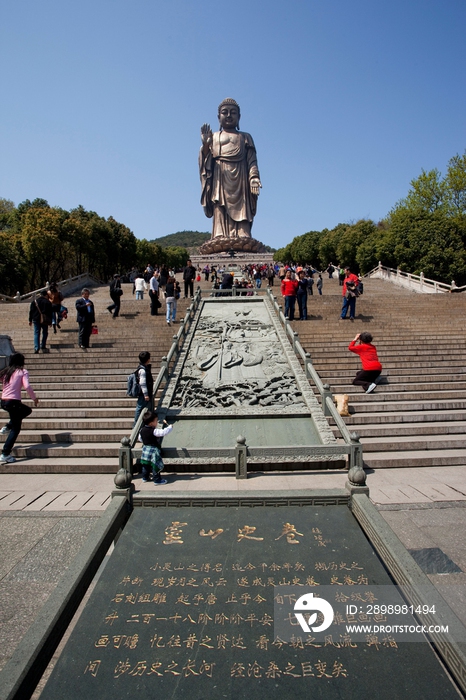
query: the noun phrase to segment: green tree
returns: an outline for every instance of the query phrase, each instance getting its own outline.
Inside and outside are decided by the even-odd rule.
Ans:
[[[179,269],[185,266],[189,257],[189,253],[184,247],[176,246],[174,247],[169,247],[165,249],[166,259],[166,264],[169,268],[174,270]]]
[[[66,264],[66,258],[69,250],[62,236],[62,224],[67,214],[62,210],[48,207],[44,208],[32,206],[27,209],[22,217],[21,243],[28,266],[28,280],[30,289],[41,287],[48,281],[61,278]]]
[[[321,234],[317,231],[310,231],[298,237],[294,238],[291,244],[291,251],[292,259],[297,262],[313,264],[317,264],[319,256],[319,246]]]
[[[407,271],[417,274],[423,272],[426,277],[447,283],[454,279],[460,284],[464,284],[466,277],[466,253],[458,223],[443,210],[439,209],[433,212],[421,211],[412,211],[407,208],[399,208],[392,215],[390,221],[390,241],[396,265]]]
[[[275,251],[274,258],[275,261],[284,263],[293,261],[291,250],[291,243],[286,246]]]
[[[339,239],[336,248],[336,258],[340,264],[349,266],[353,272],[359,270],[358,252],[361,245],[376,235],[377,228],[374,222],[370,220],[360,220],[355,224],[347,226],[346,229],[341,228],[339,231]]]
[[[11,228],[12,222],[12,215],[15,209],[15,205],[11,200],[0,198],[0,231],[5,231]]]
[[[23,259],[19,236],[8,231],[0,231],[0,270],[1,292],[10,296],[14,296],[17,291],[24,294],[26,281],[25,273],[26,269],[24,258]]]
[[[411,181],[411,187],[406,199],[402,204],[412,210],[419,210],[429,212],[433,212],[446,206],[447,190],[445,181],[442,179],[441,174],[436,168],[428,172],[422,171],[421,175]]]
[[[466,151],[462,156],[456,155],[449,161],[447,173],[445,180],[448,198],[449,210],[452,216],[457,216],[462,217],[466,216]]]
[[[374,231],[361,242],[357,249],[356,258],[357,264],[361,273],[364,274],[376,267],[380,260],[386,267],[396,267],[396,262],[393,256],[393,246],[391,242],[391,235],[387,221],[382,221],[377,224]]]
[[[350,264],[350,261],[342,260],[338,260],[338,247],[341,238],[348,228],[348,224],[341,223],[331,230],[325,229],[322,231],[322,235],[319,247],[319,256],[321,263],[321,269],[326,269],[326,268],[330,262],[345,264]]]

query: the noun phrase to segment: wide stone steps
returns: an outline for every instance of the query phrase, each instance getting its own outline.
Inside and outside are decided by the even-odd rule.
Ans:
[[[374,395],[367,395],[363,394],[365,403],[353,400],[350,405],[350,411],[354,416],[361,412],[365,413],[378,412],[392,412],[395,410],[400,413],[411,411],[431,411],[459,409],[460,410],[464,408],[466,402],[461,398],[455,398],[439,400],[428,400],[422,401],[420,396],[413,396],[412,400],[408,400],[408,396],[401,396],[398,402],[392,401],[385,397],[382,398],[376,394]]]
[[[379,280],[365,280],[365,294],[357,302],[357,317],[354,323],[338,321],[342,298],[338,280],[324,279],[323,296],[314,295],[307,300],[311,320],[292,324],[324,382],[329,384],[333,393],[348,393],[352,415],[345,419],[349,429],[361,435],[366,463],[369,467],[466,465],[466,451],[463,437],[466,425],[466,337],[457,321],[466,315],[466,295],[420,295]],[[91,337],[91,349],[86,352],[78,349],[74,304],[77,295],[64,301],[70,313],[58,334],[49,333],[50,353],[34,355],[32,351],[32,330],[28,325],[29,304],[0,304],[0,327],[12,337],[16,350],[24,352],[32,383],[40,399],[39,406],[24,423],[15,452],[19,462],[0,466],[2,472],[68,473],[81,471],[90,473],[117,472],[117,456],[121,438],[130,435],[136,401],[125,396],[127,375],[135,369],[139,350],[150,350],[152,357],[152,370],[155,378],[179,325],[168,327],[161,308],[157,317],[150,317],[148,296],[137,302],[131,294],[131,285],[125,285],[120,318],[113,320],[105,308],[110,302],[107,288],[95,289],[92,296],[96,309],[99,334]],[[350,340],[363,329],[372,332],[384,367],[381,381],[374,394],[366,395],[351,383],[360,366],[359,359],[346,350]],[[189,302],[181,300],[178,305],[178,319],[185,315]],[[278,284],[273,290],[282,304]],[[6,422],[6,413],[0,415],[0,426]],[[209,295],[211,286],[201,284]]]
[[[40,407],[43,409],[59,409],[63,410],[83,408],[85,409],[106,408],[110,411],[114,410],[118,410],[122,407],[135,407],[135,400],[129,397],[117,398],[101,398],[100,393],[96,397],[95,393],[91,398],[65,397],[53,399],[40,397]]]
[[[437,386],[458,385],[461,383],[466,384],[466,371],[460,371],[457,373],[453,373],[446,367],[436,367],[436,372],[428,374],[423,372],[421,376],[417,377],[413,376],[409,370],[397,368],[396,371],[391,373],[384,368],[381,376],[379,377],[378,384],[383,385],[387,391],[390,387],[397,387],[401,384],[416,388],[420,385]],[[326,377],[322,374],[320,374],[322,380],[331,379],[333,387],[342,384],[350,388],[347,384],[351,384],[359,367],[355,367],[350,370],[345,368],[339,372],[335,371],[331,376]]]
[[[459,420],[455,422],[452,417],[452,422],[444,421],[432,422],[431,420],[423,422],[401,423],[397,422],[382,424],[378,423],[368,424],[361,423],[361,427],[351,422],[351,430],[358,432],[359,428],[364,431],[364,444],[370,438],[377,438],[381,439],[389,437],[394,445],[396,440],[402,436],[408,436],[415,437],[422,436],[466,434],[466,421]],[[335,435],[338,436],[338,429],[334,425],[332,429]]]
[[[316,314],[312,321],[292,323],[323,382],[330,385],[333,394],[348,394],[350,415],[344,419],[349,429],[360,434],[366,465],[371,468],[421,466],[466,465],[466,375],[466,336],[458,322],[466,313],[466,295],[422,295],[399,288],[389,283],[376,280],[365,280],[365,294],[357,300],[355,323],[338,321],[341,304],[341,290],[333,280],[324,280],[324,296],[318,299],[314,296],[308,300],[308,312]],[[348,344],[355,334],[366,330],[373,335],[383,367],[380,383],[373,394],[365,395],[360,388],[351,384],[361,366],[358,357],[348,351]],[[333,433],[338,436],[338,431],[330,418]]]
[[[400,449],[398,452],[371,452],[364,460],[366,466],[373,469],[384,468],[411,467],[433,467],[466,465],[466,449],[456,449],[422,450],[412,451]]]
[[[382,451],[387,452],[401,451],[440,450],[451,450],[466,449],[466,434],[455,434],[449,433],[446,435],[439,434],[433,435],[397,435],[396,440],[385,437],[369,437],[365,436],[361,441],[363,445],[364,454],[371,452],[378,452]]]
[[[100,458],[105,457],[117,459],[119,446],[117,439],[113,443],[103,442],[66,442],[40,443],[28,444],[17,442],[15,449],[15,457],[19,458],[24,457],[33,457],[42,459],[46,457],[76,457],[82,459],[89,457]],[[114,462],[115,467],[118,462]]]
[[[129,435],[132,428],[133,418],[126,421],[121,421],[121,427],[108,428],[108,424],[102,425],[100,429],[84,428],[81,422],[75,424],[78,428],[73,428],[58,430],[55,425],[51,431],[35,429],[28,423],[29,429],[21,431],[17,441],[16,445],[23,443],[29,445],[42,444],[46,445],[55,444],[73,444],[86,442],[94,444],[97,443],[112,443],[113,446],[118,443],[125,434]],[[0,442],[4,442],[7,436],[1,434]]]
[[[466,420],[466,410],[464,407],[460,410],[453,410],[425,411],[401,412],[394,411],[367,413],[362,412],[345,417],[345,421],[351,430],[357,430],[359,426],[363,426],[375,424],[394,425],[402,425],[418,422],[423,422],[427,424],[447,421]]]
[[[77,347],[78,327],[75,321],[74,302],[78,295],[64,301],[70,313],[55,335],[50,328],[47,343],[48,353],[33,354],[33,331],[28,325],[29,304],[0,304],[0,327],[11,337],[16,350],[24,353],[32,384],[40,401],[39,405],[25,421],[13,453],[18,462],[0,466],[0,472],[67,473],[71,472],[116,473],[118,466],[118,452],[122,438],[129,435],[132,429],[136,400],[126,396],[126,377],[138,366],[138,355],[141,350],[150,350],[152,371],[155,378],[179,328],[179,323],[167,326],[162,308],[156,317],[150,317],[150,302],[147,294],[142,302],[131,296],[132,285],[125,285],[120,317],[114,320],[105,309],[110,303],[107,287],[94,289],[92,293],[99,333],[90,337],[90,350],[84,351]],[[190,302],[182,300],[178,305],[178,319],[184,318]],[[0,425],[7,423],[7,413],[0,412]],[[23,399],[29,406],[33,404],[24,394]],[[0,442],[4,442],[7,436],[1,435]],[[156,401],[163,391],[159,390]]]
[[[35,386],[36,395],[40,390],[40,398],[41,404],[49,400],[63,400],[66,408],[66,401],[79,401],[88,403],[93,402],[95,397],[98,396],[99,400],[108,400],[111,404],[119,400],[123,396],[124,400],[133,401],[131,397],[126,397],[126,387],[122,385],[117,389],[110,389],[106,387],[99,386],[93,389],[86,390],[80,386],[79,391],[67,390],[58,388],[54,389],[42,390]],[[68,399],[69,396],[73,398]]]
[[[446,395],[457,396],[459,391],[466,391],[466,381],[450,382],[451,381],[439,382],[421,382],[417,383],[413,382],[408,383],[399,381],[397,382],[380,382],[378,392],[383,388],[384,394],[388,396],[390,400],[399,395],[400,392],[407,393],[414,391],[419,392],[424,398],[430,393],[437,396],[441,393]],[[350,384],[356,374],[352,374],[346,381],[341,381],[337,383],[332,383],[331,389],[334,394],[342,393],[351,394],[353,400],[355,395],[361,395],[365,393],[360,386]]]
[[[83,458],[82,456],[66,457],[51,456],[47,457],[42,458],[34,457],[23,458],[18,456],[16,463],[1,465],[1,473],[7,473],[11,474],[22,473],[57,474],[62,473],[66,474],[71,473],[93,473],[97,474],[110,473],[115,473],[118,469],[118,461],[114,456],[108,457],[99,456],[95,457],[90,456]]]

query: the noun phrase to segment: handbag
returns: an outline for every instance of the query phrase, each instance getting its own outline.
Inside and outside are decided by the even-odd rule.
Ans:
[[[91,335],[95,335],[98,334],[98,327],[95,325],[92,326]]]
[[[359,292],[357,288],[354,283],[350,282],[348,282],[346,286],[346,291],[345,295],[346,299],[349,299],[354,298],[359,296]]]

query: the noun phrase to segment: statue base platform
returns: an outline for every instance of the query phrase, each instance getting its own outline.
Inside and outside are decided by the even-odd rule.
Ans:
[[[199,255],[209,255],[223,252],[228,253],[231,251],[243,253],[263,253],[267,252],[265,246],[259,241],[253,238],[243,237],[234,238],[217,236],[208,241],[199,248]]]

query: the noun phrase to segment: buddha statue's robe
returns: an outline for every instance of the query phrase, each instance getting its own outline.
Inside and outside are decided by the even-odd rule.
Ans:
[[[213,219],[212,238],[221,237],[235,238],[240,237],[251,237],[251,229],[257,206],[257,196],[251,193],[250,183],[252,178],[260,179],[256,151],[252,137],[248,133],[239,131],[231,132],[221,131],[213,133],[208,153],[204,154],[202,147],[199,156],[199,165],[202,188],[201,202],[206,216]]]

